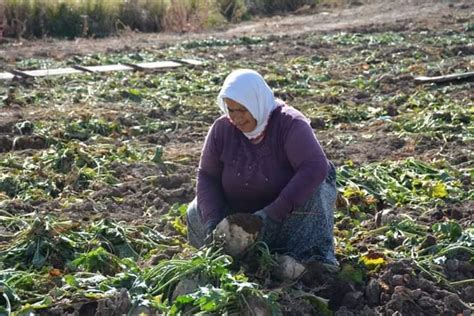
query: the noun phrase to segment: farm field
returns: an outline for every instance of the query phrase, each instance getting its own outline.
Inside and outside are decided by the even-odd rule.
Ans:
[[[71,42],[4,43],[0,45],[2,71],[141,62],[193,58],[205,62],[203,66],[156,73],[128,72],[70,75],[0,82],[0,314],[79,315],[166,314],[319,315],[454,315],[470,315],[474,306],[474,123],[473,80],[433,84],[414,84],[416,76],[435,76],[473,71],[474,61],[474,4],[432,0],[432,7],[407,1],[396,1],[390,15],[373,20],[365,16],[302,28],[298,22],[324,20],[328,15],[280,17],[238,26],[228,32],[156,37],[142,34],[117,46],[118,38],[88,41],[76,49]],[[340,271],[326,271],[322,265],[311,264],[298,282],[282,282],[272,277],[276,261],[261,244],[241,263],[213,248],[197,250],[186,244],[185,206],[194,198],[196,172],[203,140],[213,121],[220,115],[215,100],[225,77],[235,68],[251,68],[261,72],[277,96],[307,115],[327,155],[337,166],[338,199],[335,220],[335,242]],[[405,4],[419,10],[417,17],[399,14]],[[286,26],[269,35],[268,28],[276,23]],[[330,17],[345,16],[346,11],[330,11]],[[367,6],[367,12],[382,7]],[[247,32],[253,24],[256,32]]]

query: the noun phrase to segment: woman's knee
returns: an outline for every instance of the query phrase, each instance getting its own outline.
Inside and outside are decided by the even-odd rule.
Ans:
[[[325,180],[330,183],[334,183],[335,185],[337,176],[335,165],[331,162],[329,162],[328,174],[327,175]]]
[[[186,217],[189,223],[189,220],[192,220],[196,218],[200,218],[200,216],[197,205],[197,200],[195,197],[188,205],[186,213]]]
[[[204,243],[205,233],[205,229],[202,223],[200,211],[198,210],[196,198],[193,201],[189,203],[186,214],[186,218],[188,234],[188,240],[190,244],[197,248],[201,247]]]

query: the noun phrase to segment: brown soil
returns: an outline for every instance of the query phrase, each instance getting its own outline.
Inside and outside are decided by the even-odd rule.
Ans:
[[[401,261],[389,264],[383,272],[371,275],[363,283],[351,281],[349,277],[339,274],[330,274],[318,263],[307,264],[307,271],[303,279],[304,286],[307,291],[323,297],[329,298],[329,306],[334,310],[338,311],[335,315],[353,315],[351,311],[357,310],[364,315],[379,315],[375,306],[383,305],[386,315],[391,315],[396,312],[409,315],[433,315],[448,314],[458,311],[469,310],[458,295],[441,289],[434,283],[424,278],[423,274],[409,263]],[[468,289],[461,294],[465,298],[469,298],[472,290]],[[456,261],[450,266],[463,266],[462,261]]]
[[[304,12],[311,14],[299,15],[290,15],[256,19],[252,21],[230,26],[222,30],[180,34],[163,33],[157,34],[124,33],[119,36],[105,39],[88,39],[82,38],[71,41],[53,39],[12,41],[0,46],[0,51],[3,61],[7,63],[19,58],[38,57],[48,57],[60,59],[73,55],[83,55],[95,52],[114,52],[134,50],[142,48],[162,47],[187,40],[204,39],[209,37],[228,38],[244,36],[264,36],[297,35],[302,33],[359,30],[383,30],[429,29],[442,27],[447,28],[455,23],[455,16],[461,12],[467,14],[472,11],[474,5],[469,1],[451,1],[431,0],[421,1],[413,0],[381,1],[367,0],[356,3],[364,5],[350,5],[351,1],[338,1],[339,5],[331,7],[319,7],[313,12]]]
[[[95,300],[85,299],[78,299],[72,303],[68,302],[64,304],[59,304],[47,310],[39,310],[38,315],[50,315],[54,316],[58,315],[98,315],[96,316],[105,315],[118,316],[128,313],[132,307],[132,303],[128,291],[123,288],[120,292],[107,298]]]
[[[227,218],[229,222],[229,225],[234,224],[240,227],[248,233],[254,235],[254,234],[258,234],[260,231],[262,226],[262,222],[260,218],[254,215],[245,213],[238,213],[228,216]]]
[[[3,109],[0,113],[0,134],[5,133],[11,133],[13,130],[14,125],[21,120],[23,115],[22,114],[21,108],[16,107],[18,108],[7,108]]]
[[[49,145],[47,141],[44,137],[37,135],[28,135],[26,136],[16,136],[13,140],[12,145],[12,149],[16,150],[31,149],[43,149],[48,147]]]

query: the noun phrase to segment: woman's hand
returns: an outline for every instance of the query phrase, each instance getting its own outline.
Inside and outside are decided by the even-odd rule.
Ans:
[[[218,223],[218,221],[208,221],[210,222],[206,223],[206,228],[205,233],[206,231],[206,236],[204,240],[205,243],[208,247],[213,241],[213,233]]]
[[[275,235],[275,232],[278,228],[282,224],[278,222],[269,217],[265,210],[261,209],[253,214],[257,216],[261,219],[263,223],[260,235],[264,242],[270,242],[272,238],[270,237]]]

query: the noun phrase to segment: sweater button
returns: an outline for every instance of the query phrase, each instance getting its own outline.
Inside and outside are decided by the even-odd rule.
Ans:
[[[237,176],[240,176],[240,173],[237,173]]]
[[[248,182],[244,184],[246,185],[244,186],[248,186]]]
[[[269,181],[268,177],[264,179],[266,180],[264,181],[268,182]]]

